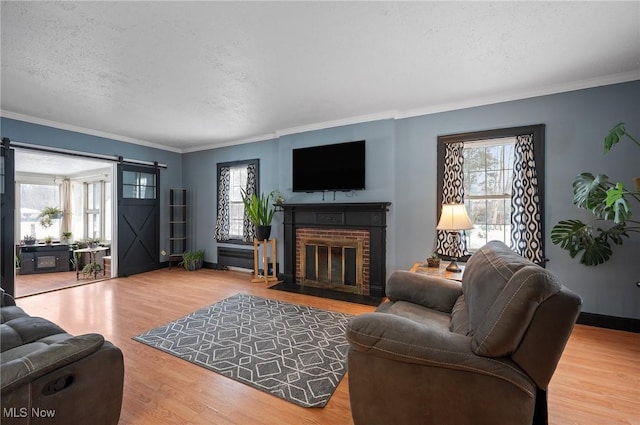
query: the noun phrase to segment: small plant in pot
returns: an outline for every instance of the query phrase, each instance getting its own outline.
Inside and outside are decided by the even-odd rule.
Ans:
[[[250,220],[255,225],[255,239],[260,240],[268,240],[271,232],[271,225],[275,211],[275,207],[271,204],[273,192],[268,195],[261,194],[259,198],[255,193],[249,195],[244,191],[242,191],[242,197],[244,205]]]
[[[94,277],[102,271],[102,266],[99,264],[95,262],[90,262],[85,265],[84,266],[82,270],[83,278],[87,278],[92,276],[93,275]]]
[[[71,240],[72,232],[68,231],[64,231],[63,233],[62,231],[62,241],[65,243],[69,243]]]
[[[440,265],[440,259],[437,253],[435,252],[431,254],[432,255],[428,258],[427,259],[427,266],[430,267],[439,267]]]
[[[178,264],[183,266],[185,270],[189,271],[193,271],[201,268],[202,267],[205,254],[205,250],[198,250],[196,251],[185,251],[182,255],[183,260]]]
[[[34,245],[36,241],[36,240],[35,236],[30,235],[26,235],[23,237],[23,241],[24,245]]]

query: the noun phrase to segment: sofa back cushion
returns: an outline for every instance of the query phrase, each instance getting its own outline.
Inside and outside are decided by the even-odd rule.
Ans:
[[[468,333],[472,336],[472,348],[475,354],[488,357],[499,357],[511,354],[516,350],[532,319],[538,306],[547,299],[560,291],[562,286],[549,272],[525,259],[511,250],[503,242],[491,241],[474,254],[467,263],[462,284],[464,296],[467,305],[469,325]]]

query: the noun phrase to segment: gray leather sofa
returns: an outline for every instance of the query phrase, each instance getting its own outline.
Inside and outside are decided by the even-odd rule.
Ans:
[[[13,298],[0,289],[0,387],[0,422],[4,425],[22,424],[73,425],[94,424],[98,425],[117,424],[120,416],[123,392],[124,364],[121,350],[105,340],[100,334],[89,334],[72,336],[55,324],[42,318],[30,316],[15,304]]]
[[[388,303],[384,303],[374,312],[355,317],[348,326],[347,335],[350,345],[348,356],[348,376],[352,413],[355,425],[468,424],[547,424],[547,388],[579,314],[582,299],[561,284],[546,270],[522,258],[500,242],[490,242],[473,255],[467,263],[462,283],[442,278],[401,271],[393,273],[387,284]]]

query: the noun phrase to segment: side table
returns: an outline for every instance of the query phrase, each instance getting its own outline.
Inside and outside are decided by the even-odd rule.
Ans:
[[[461,281],[464,273],[465,265],[459,263],[460,267],[462,271],[458,273],[451,272],[446,270],[448,263],[443,263],[442,260],[439,267],[428,267],[426,262],[415,262],[410,270],[410,272],[425,274],[427,275],[443,277],[452,280]]]
[[[276,264],[277,256],[276,239],[273,238],[269,240],[260,240],[254,239],[254,277],[251,281],[252,283],[261,282],[269,283],[270,282],[279,282],[276,273]],[[261,244],[263,248],[262,262],[263,268],[263,276],[260,276],[259,271],[259,251]],[[269,266],[268,261],[268,248],[271,247],[271,274],[268,273]]]

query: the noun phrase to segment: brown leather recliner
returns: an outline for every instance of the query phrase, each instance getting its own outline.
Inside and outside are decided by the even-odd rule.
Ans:
[[[32,424],[62,425],[79,424],[114,425],[119,421],[123,394],[124,364],[121,350],[97,334],[72,336],[53,323],[42,318],[30,316],[14,304],[14,299],[0,289],[0,421],[3,425]]]
[[[352,413],[355,425],[498,424],[547,424],[547,388],[579,314],[582,299],[559,283],[551,273],[519,256],[502,243],[493,240],[474,254],[467,263],[462,283],[442,278],[401,271],[396,272],[389,278],[386,289],[390,302],[382,304],[375,312],[354,317],[348,326],[347,335],[350,345],[348,356],[348,376]]]

